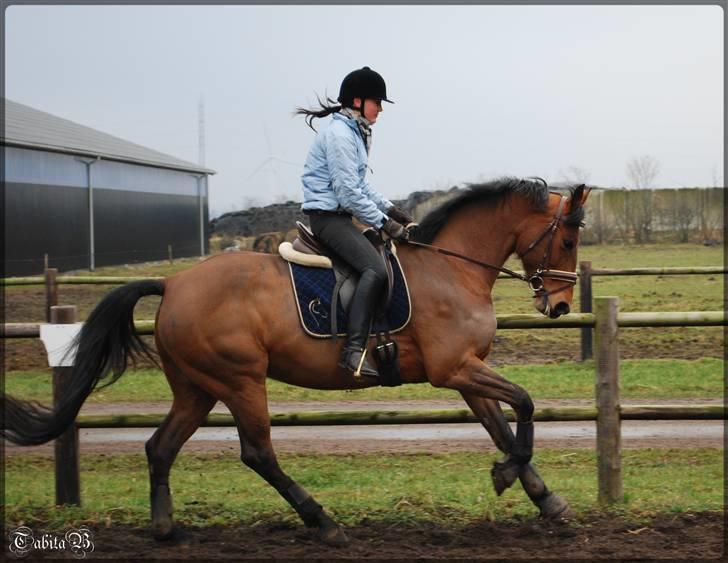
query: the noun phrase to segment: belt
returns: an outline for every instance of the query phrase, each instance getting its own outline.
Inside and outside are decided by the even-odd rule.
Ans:
[[[310,216],[310,215],[323,216],[339,216],[352,217],[352,214],[346,211],[342,210],[331,210],[309,209],[302,209],[303,214]]]

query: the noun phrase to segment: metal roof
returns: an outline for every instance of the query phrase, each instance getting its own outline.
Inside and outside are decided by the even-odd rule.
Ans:
[[[213,175],[215,171],[136,144],[100,131],[4,98],[5,122],[3,144],[8,145],[80,155],[138,164]]]

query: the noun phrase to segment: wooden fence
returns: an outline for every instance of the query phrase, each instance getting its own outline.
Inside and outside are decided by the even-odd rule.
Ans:
[[[622,497],[621,464],[621,419],[663,419],[667,418],[712,419],[726,419],[726,412],[723,407],[647,406],[621,407],[619,396],[619,362],[618,327],[688,326],[726,326],[726,316],[724,311],[694,312],[619,313],[617,297],[596,297],[594,313],[576,313],[553,320],[539,315],[502,315],[497,317],[499,329],[550,328],[594,328],[597,338],[597,360],[595,364],[596,394],[596,408],[579,408],[545,409],[537,411],[535,420],[597,420],[597,450],[600,502],[606,504],[619,501]],[[69,430],[65,437],[63,452],[56,451],[57,471],[57,491],[72,491],[60,494],[58,504],[79,504],[80,500],[75,493],[78,489],[78,427],[95,428],[120,428],[158,425],[161,418],[155,415],[124,415],[120,416],[80,416],[75,427]],[[467,410],[424,412],[419,411],[387,413],[376,412],[320,413],[293,413],[273,415],[271,419],[273,425],[370,424],[391,424],[475,421]],[[9,323],[2,326],[0,337],[8,338],[38,337],[40,323]],[[231,416],[213,414],[208,417],[206,425],[232,425]],[[153,334],[155,321],[136,321],[135,326],[139,334]],[[58,310],[70,308],[52,306],[49,317],[57,323],[62,316]],[[63,372],[54,373],[54,381],[62,382]]]
[[[684,275],[724,275],[728,270],[724,267],[701,267],[635,268],[625,269],[603,268],[592,268],[592,261],[581,261],[579,267],[580,309],[582,313],[591,313],[593,309],[593,297],[592,278],[596,276],[661,276]],[[582,327],[581,332],[581,361],[593,358],[593,333],[591,327]]]
[[[593,313],[593,296],[592,278],[598,276],[616,276],[655,275],[659,276],[678,275],[722,275],[728,272],[725,267],[683,267],[619,269],[611,268],[593,268],[591,261],[581,261],[579,267],[580,309],[582,313]],[[58,305],[59,285],[67,284],[92,285],[119,285],[143,279],[164,279],[164,277],[152,276],[145,277],[131,276],[59,276],[55,268],[46,268],[43,276],[36,276],[5,278],[0,279],[0,286],[44,285],[46,298],[45,309],[46,322],[50,322],[50,307]],[[589,324],[594,319],[590,319],[581,326],[581,360],[591,359],[593,355],[593,327]],[[498,278],[509,279],[516,279],[501,273]],[[498,328],[518,328],[514,326],[502,326]],[[681,326],[679,325],[658,325],[662,326]],[[572,313],[569,318],[576,318]],[[540,328],[523,326],[523,328]]]

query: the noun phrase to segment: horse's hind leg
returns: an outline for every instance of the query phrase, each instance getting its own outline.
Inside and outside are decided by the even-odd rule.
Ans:
[[[267,405],[265,379],[245,376],[245,380],[232,398],[225,401],[236,421],[241,445],[241,460],[275,488],[278,492],[297,512],[307,527],[316,527],[321,540],[330,545],[339,546],[348,544],[348,539],[343,531],[325,512],[307,491],[282,471],[277,461],[270,437],[270,421]]]
[[[165,366],[165,370],[174,394],[173,404],[169,413],[150,439],[146,442],[145,447],[149,467],[152,528],[155,539],[163,540],[172,538],[174,534],[173,509],[172,498],[169,486],[169,477],[170,469],[181,447],[198,428],[217,400],[209,394],[178,376]]]
[[[543,480],[531,463],[519,465],[509,463],[508,458],[515,442],[515,436],[506,419],[498,401],[462,393],[464,399],[489,433],[495,445],[508,456],[505,460],[495,463],[492,472],[494,486],[498,495],[513,483],[516,477],[520,479],[522,486],[533,503],[539,508],[541,516],[545,518],[562,518],[571,516],[571,510],[567,502],[561,497],[548,490]]]

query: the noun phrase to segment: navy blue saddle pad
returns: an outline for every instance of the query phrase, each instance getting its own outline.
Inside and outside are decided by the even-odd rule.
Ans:
[[[305,266],[288,262],[300,320],[305,332],[311,336],[323,338],[331,337],[331,307],[333,290],[336,283],[335,275],[332,269]],[[403,329],[410,320],[411,306],[408,288],[399,261],[393,253],[387,252],[392,265],[394,277],[393,295],[388,309],[383,319],[375,320],[372,333],[385,330],[396,332]],[[337,305],[337,331],[339,336],[346,336],[348,327],[348,316],[339,299]]]

